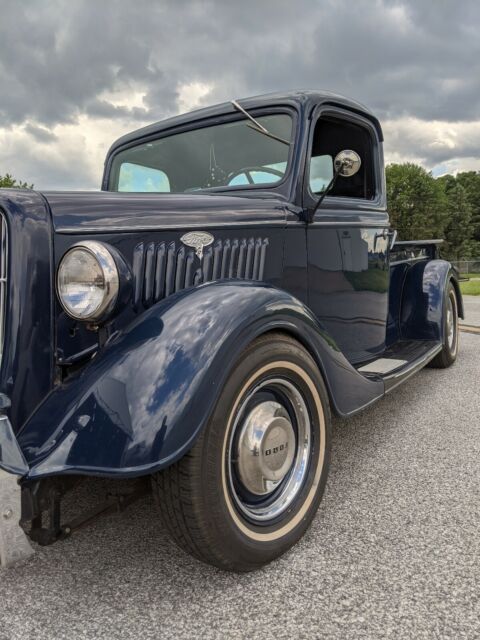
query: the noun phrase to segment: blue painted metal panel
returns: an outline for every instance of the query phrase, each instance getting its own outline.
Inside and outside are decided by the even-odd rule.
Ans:
[[[388,215],[384,212],[370,213],[369,223],[364,226],[352,226],[351,221],[354,213],[343,212],[341,224],[332,225],[328,222],[315,222],[308,227],[308,259],[309,305],[351,363],[359,363],[379,356],[385,349],[389,281],[387,241],[382,235],[388,226]],[[323,211],[316,215],[315,220],[322,220]]]
[[[173,295],[146,311],[126,330],[108,345],[80,374],[51,393],[25,426],[18,439],[30,468],[29,478],[70,472],[126,476],[152,472],[169,464],[187,451],[206,422],[232,366],[243,349],[258,335],[268,330],[282,329],[291,333],[307,345],[323,371],[335,407],[340,414],[347,414],[383,395],[383,382],[365,379],[352,367],[306,307],[287,293],[269,286],[245,282],[216,282]]]
[[[406,275],[411,265],[407,262],[404,262],[390,266],[389,295],[389,303],[387,323],[386,346],[387,348],[401,339],[400,327],[401,323],[401,308],[403,291]]]
[[[432,261],[419,262],[412,265],[407,272],[403,290],[401,316],[401,325],[400,329],[402,338],[411,339],[443,341],[443,324],[444,318],[443,307],[448,280],[452,277],[451,264],[443,260],[430,260]]]
[[[213,228],[263,227],[267,221],[270,227],[284,225],[286,202],[276,193],[277,199],[261,197],[241,197],[237,195],[209,194],[176,194],[93,192],[43,192],[51,210],[54,228],[57,233],[84,234],[135,232],[152,233],[159,230],[166,231]]]
[[[44,198],[33,190],[0,189],[0,207],[6,219],[8,230],[8,246],[7,285],[4,346],[0,374],[0,392],[6,395],[12,402],[7,414],[16,433],[27,418],[53,387],[55,372],[54,362],[55,346],[53,307],[55,299],[53,283],[53,233],[50,216]]]

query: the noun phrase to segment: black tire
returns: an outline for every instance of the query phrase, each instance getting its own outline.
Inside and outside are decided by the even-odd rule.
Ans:
[[[302,537],[312,520],[320,503],[328,475],[330,448],[331,419],[327,393],[317,366],[306,350],[295,340],[281,333],[270,333],[257,339],[243,352],[223,389],[211,419],[191,451],[174,465],[152,476],[153,488],[164,524],[175,542],[184,550],[203,561],[223,569],[235,571],[249,571],[257,569],[284,553]],[[242,454],[249,464],[257,464],[255,456],[260,456],[264,464],[269,454],[263,439],[259,453],[238,453],[239,449],[234,447],[234,437],[242,437],[251,414],[247,414],[248,403],[256,401],[258,406],[276,406],[276,402],[262,404],[259,399],[261,393],[267,394],[272,384],[284,384],[286,389],[292,388],[293,399],[303,398],[307,419],[302,419],[303,428],[308,423],[310,442],[307,453],[304,436],[294,439],[295,458],[289,471],[267,498],[278,510],[283,503],[275,495],[293,496],[288,508],[261,522],[251,519],[259,513],[257,504],[250,506],[236,486],[236,467]],[[303,472],[302,482],[293,483],[293,471]],[[308,455],[308,462],[302,466],[296,464],[301,455]],[[296,493],[286,493],[287,488],[297,486]],[[252,508],[253,516],[242,510]],[[300,433],[298,424],[296,434]]]
[[[454,363],[457,357],[459,344],[458,302],[454,284],[450,281],[447,288],[443,307],[444,328],[443,345],[442,349],[428,365],[433,368],[448,368]],[[449,313],[453,314],[452,315],[453,326],[448,322]]]

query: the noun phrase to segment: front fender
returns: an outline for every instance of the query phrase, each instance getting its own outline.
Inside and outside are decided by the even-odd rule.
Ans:
[[[306,345],[320,366],[335,410],[345,416],[383,395],[383,382],[365,378],[350,365],[307,308],[288,293],[262,283],[222,281],[210,283],[177,294],[152,307],[112,341],[76,377],[52,392],[18,435],[18,441],[29,466],[28,479],[63,473],[81,473],[94,475],[123,476],[147,474],[169,465],[188,451],[209,417],[231,368],[244,348],[257,336],[269,330],[284,330],[294,335]]]
[[[449,262],[442,260],[433,260],[428,262],[420,262],[413,265],[407,273],[403,290],[401,316],[401,334],[404,339],[419,339],[443,341],[444,329],[443,325],[444,319],[443,307],[448,283],[452,279],[456,290],[460,318],[463,317],[463,304],[457,280]]]

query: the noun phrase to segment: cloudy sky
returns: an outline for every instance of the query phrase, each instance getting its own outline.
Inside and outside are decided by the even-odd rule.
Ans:
[[[104,155],[113,140],[127,131],[177,113],[221,101],[278,90],[318,88],[339,92],[364,102],[378,114],[384,126],[387,160],[420,162],[437,174],[480,168],[480,2],[476,0],[225,0],[195,1],[175,0],[0,0],[0,175],[8,172],[41,188],[96,189],[100,183]]]

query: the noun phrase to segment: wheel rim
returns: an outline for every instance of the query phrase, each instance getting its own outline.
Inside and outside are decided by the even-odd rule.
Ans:
[[[453,355],[456,351],[457,333],[457,324],[458,322],[456,310],[456,301],[454,298],[454,294],[450,293],[447,303],[447,315],[446,320],[447,338],[447,342],[449,350]]]
[[[228,460],[227,459],[229,488],[236,507],[248,519],[264,525],[281,515],[290,506],[302,489],[308,470],[311,447],[312,430],[310,416],[302,393],[292,382],[283,378],[273,378],[259,383],[248,393],[241,403],[231,433]]]

